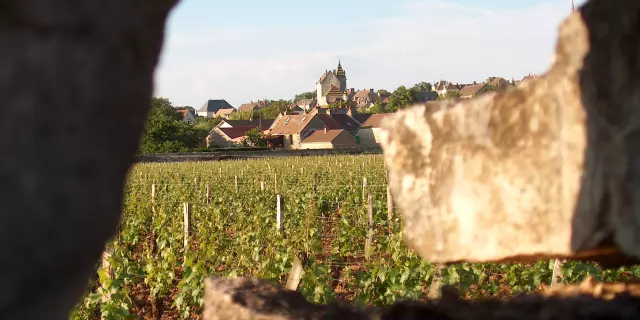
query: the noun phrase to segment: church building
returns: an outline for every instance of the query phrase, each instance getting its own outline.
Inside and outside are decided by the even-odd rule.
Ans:
[[[326,106],[333,103],[341,101],[348,101],[347,81],[346,74],[339,61],[337,68],[331,71],[325,71],[316,84],[318,106]]]

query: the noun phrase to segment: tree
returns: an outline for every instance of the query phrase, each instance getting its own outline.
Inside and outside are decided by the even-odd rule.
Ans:
[[[400,86],[393,92],[389,98],[389,102],[387,106],[387,110],[394,112],[411,104],[414,102],[414,89],[408,89],[404,86]]]
[[[153,98],[144,131],[141,139],[140,148],[140,153],[163,153],[186,152],[198,147],[201,141],[198,130],[192,125],[182,121],[181,117],[168,99],[164,98]]]
[[[413,86],[412,89],[416,91],[421,91],[428,92],[432,91],[432,86],[430,83],[426,82],[423,81],[423,82],[418,83]]]
[[[376,101],[373,106],[370,107],[367,112],[370,113],[376,114],[377,113],[386,113],[393,112],[389,110],[386,105],[379,101]]]
[[[438,100],[444,100],[455,99],[459,99],[461,95],[462,94],[458,91],[448,91],[445,94],[438,97]]]
[[[379,96],[384,97],[388,97],[392,94],[390,92],[384,89],[380,89],[377,91]]]
[[[199,134],[200,141],[204,141],[214,127],[218,125],[223,119],[219,116],[215,118],[199,117],[196,118],[196,122],[193,127],[198,131],[198,136]]]
[[[263,133],[257,128],[256,128],[249,130],[246,134],[246,139],[242,142],[246,145],[256,147],[265,147],[267,146],[267,142],[264,137]]]
[[[311,99],[316,98],[317,92],[315,91],[308,91],[310,92],[305,92],[295,95],[294,100],[294,102],[304,99]]]

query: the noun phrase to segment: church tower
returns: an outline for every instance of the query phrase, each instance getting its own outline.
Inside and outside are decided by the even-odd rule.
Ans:
[[[340,91],[343,92],[347,90],[347,81],[346,74],[344,70],[341,65],[340,60],[336,71],[336,75],[337,77],[340,81]]]

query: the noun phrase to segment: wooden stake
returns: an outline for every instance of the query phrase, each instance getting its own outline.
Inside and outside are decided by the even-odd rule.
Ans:
[[[550,287],[553,287],[562,284],[563,278],[563,276],[561,268],[561,262],[559,259],[555,259],[554,264],[552,275],[552,277]]]
[[[318,183],[317,173],[314,173],[313,180],[313,184],[312,189],[313,187],[313,195],[314,199],[317,199],[317,181]]]
[[[395,211],[393,199],[390,188],[391,187],[387,186],[387,205],[388,221],[391,222],[393,218],[394,211]]]
[[[283,219],[282,215],[283,199],[282,195],[278,194],[277,197],[277,216],[276,227],[278,232],[280,232],[283,230],[282,219]]]
[[[188,250],[190,233],[191,231],[191,206],[186,202],[184,203],[183,204],[183,213],[184,219],[183,217],[184,239],[184,243],[185,255]]]
[[[262,181],[260,183],[261,192],[262,190],[264,193],[265,187],[265,183],[266,182]]]
[[[211,203],[210,196],[211,196],[210,191],[210,186],[208,182],[206,185],[206,203],[209,204]]]
[[[235,176],[234,177],[235,191],[237,192],[239,191],[238,184],[238,178],[239,177]]]
[[[362,196],[363,201],[367,200],[366,199],[367,185],[367,179],[365,176],[363,179]]]
[[[442,271],[447,267],[443,264],[439,264],[435,266],[435,268],[433,277],[427,296],[427,298],[432,299],[437,299],[440,297],[441,293],[442,275]]]
[[[277,174],[274,173],[274,183],[275,193],[278,193],[278,183]]]
[[[301,280],[301,276],[303,269],[303,264],[304,266],[303,260],[307,260],[303,253],[300,253],[294,256],[292,267],[289,273],[285,288],[289,290],[296,291],[298,288]]]
[[[368,197],[368,204],[367,208],[368,216],[368,231],[367,238],[365,244],[365,258],[366,260],[370,260],[371,253],[372,249],[372,242],[374,229],[373,228],[373,196],[369,192]]]

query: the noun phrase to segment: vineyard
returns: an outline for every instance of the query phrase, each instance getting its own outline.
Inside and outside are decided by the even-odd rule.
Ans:
[[[72,319],[199,319],[202,311],[205,278],[211,276],[264,278],[284,285],[296,255],[305,257],[305,264],[298,290],[311,301],[320,302],[341,299],[360,305],[382,305],[401,299],[425,300],[438,267],[422,260],[403,244],[400,219],[397,213],[388,210],[386,172],[381,155],[358,155],[162,164],[139,164],[132,168],[125,190],[122,222],[118,233],[108,244],[103,263],[96,266],[96,275],[72,315]],[[531,265],[458,264],[445,267],[441,273],[442,283],[454,285],[465,298],[499,297],[545,289],[551,282],[553,261],[539,261]],[[601,271],[595,264],[567,262],[562,265],[563,283],[574,283],[589,275],[604,281],[624,281],[640,278],[640,267]]]

